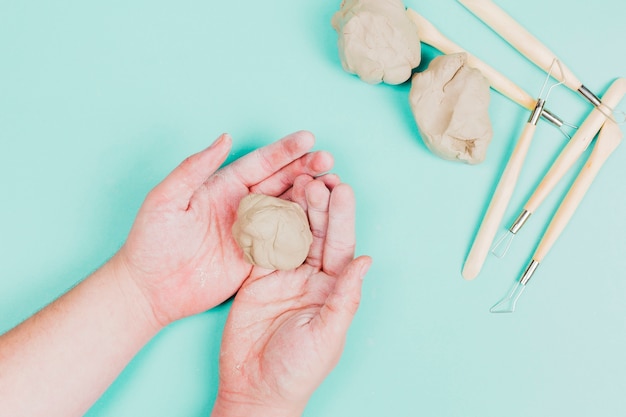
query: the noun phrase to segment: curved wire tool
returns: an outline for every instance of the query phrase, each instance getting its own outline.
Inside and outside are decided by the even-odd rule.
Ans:
[[[489,310],[493,313],[510,313],[514,312],[518,301],[531,278],[568,223],[604,163],[621,142],[623,135],[618,125],[611,120],[607,120],[604,124],[591,154],[560,205],[536,249],[528,266],[520,278],[513,286],[506,296],[497,303]]]
[[[552,63],[557,58],[555,54],[509,15],[491,0],[457,0],[465,7],[529,60],[544,71],[548,70]],[[551,74],[558,80],[562,82],[573,91],[577,92],[590,103],[609,118],[618,123],[626,121],[626,114],[621,111],[615,111],[613,106],[605,102],[587,88],[574,74],[569,68],[563,65],[561,74]]]
[[[505,313],[514,311],[518,300],[534,273],[562,232],[604,163],[621,142],[622,134],[620,127],[612,120],[607,118],[606,114],[596,107],[589,115],[573,137],[568,143],[550,169],[526,204],[524,209],[509,230],[511,237],[517,233],[540,204],[563,176],[588,147],[598,131],[600,133],[593,150],[587,161],[563,200],[540,242],[526,270],[507,295],[489,310],[494,313]],[[619,78],[613,82],[603,97],[603,102],[610,106],[617,106],[626,93],[626,78]]]
[[[506,254],[514,238],[560,180],[587,148],[602,126],[608,121],[618,126],[612,119],[608,119],[606,115],[601,109],[595,108],[588,116],[562,151],[524,206],[521,212],[505,234],[499,239],[494,248],[494,253],[501,258]],[[603,102],[610,106],[617,106],[626,93],[626,79],[620,78],[613,82],[603,97]]]
[[[543,85],[535,106],[513,151],[501,176],[467,257],[462,272],[464,279],[474,279],[481,270],[510,200],[514,190],[536,130],[537,123],[552,89],[562,84],[561,82],[552,85],[548,88],[551,73],[554,66],[560,67],[559,61],[555,60]]]
[[[529,94],[501,73],[496,70],[452,41],[440,32],[432,23],[412,9],[408,8],[406,13],[410,20],[414,21],[421,42],[431,46],[444,54],[463,53],[467,54],[467,62],[470,67],[477,69],[487,78],[492,88],[511,100],[530,111],[533,111],[536,105],[536,100]],[[545,108],[542,108],[540,115],[544,119],[562,130],[564,125],[569,125],[559,117]]]

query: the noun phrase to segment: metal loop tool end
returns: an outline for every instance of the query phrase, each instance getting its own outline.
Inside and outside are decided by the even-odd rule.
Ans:
[[[542,116],[545,105],[545,100],[541,98],[539,98],[534,109],[529,118],[528,123],[530,123],[536,126],[538,122],[540,117]]]
[[[528,283],[535,272],[539,265],[539,262],[534,259],[530,262],[530,263],[522,276],[519,281],[521,285],[525,285]]]
[[[523,226],[531,215],[532,213],[526,210],[523,210],[522,212],[508,230],[513,234],[516,234]]]

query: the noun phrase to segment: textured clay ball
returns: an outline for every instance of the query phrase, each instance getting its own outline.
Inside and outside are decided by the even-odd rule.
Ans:
[[[268,269],[281,270],[290,270],[299,266],[306,260],[312,241],[312,235],[306,214],[298,204],[277,198],[258,194],[250,194],[241,200],[237,214],[237,219],[232,228],[232,233],[234,238],[243,251],[246,259],[249,263]]]

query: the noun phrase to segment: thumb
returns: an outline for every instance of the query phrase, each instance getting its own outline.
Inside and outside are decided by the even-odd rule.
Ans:
[[[225,160],[232,146],[232,140],[229,134],[222,134],[216,141],[204,150],[188,157],[163,180],[152,192],[165,202],[171,202],[180,203],[181,207],[187,208],[189,201],[198,188],[218,169]]]
[[[336,282],[335,287],[320,310],[320,321],[325,328],[321,330],[330,333],[333,338],[345,336],[360,303],[361,295],[362,281],[370,266],[372,261],[370,257],[366,256],[362,256],[355,259],[349,263],[338,277]]]

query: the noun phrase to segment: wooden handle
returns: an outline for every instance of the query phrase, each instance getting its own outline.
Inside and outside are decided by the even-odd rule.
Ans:
[[[536,261],[541,262],[558,238],[568,223],[604,163],[621,142],[622,137],[622,133],[617,124],[612,121],[607,121],[603,126],[592,153],[565,197],[558,209],[539,244],[533,257]]]
[[[525,204],[524,209],[531,213],[535,212],[539,206],[554,187],[589,145],[607,119],[607,115],[596,108],[594,108],[559,155],[533,194]],[[613,82],[603,97],[603,103],[612,108],[616,107],[622,99],[626,93],[626,78],[619,78]]]
[[[557,58],[548,48],[497,5],[490,0],[457,0],[512,46],[528,59],[543,70],[548,72]],[[582,84],[574,74],[561,62],[560,68],[557,67],[552,69],[552,76],[559,81],[563,82],[566,86],[574,91],[578,90]]]
[[[496,188],[473,243],[464,265],[462,272],[463,277],[468,280],[474,279],[479,273],[483,265],[512,195],[526,156],[536,129],[536,125],[532,123],[527,123],[509,159]]]
[[[468,66],[479,70],[487,79],[493,89],[525,108],[532,111],[536,103],[535,99],[505,76],[482,61],[469,53],[439,32],[435,26],[422,16],[413,10],[409,8],[407,12],[408,17],[414,22],[418,29],[418,36],[422,42],[429,45],[446,54],[458,53],[462,52],[467,54],[467,60]]]

